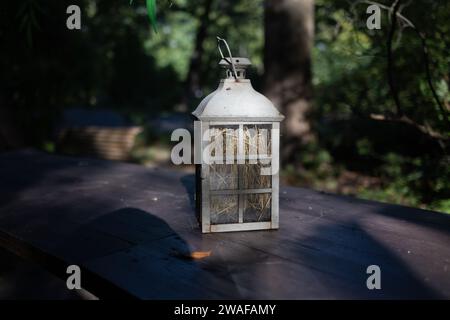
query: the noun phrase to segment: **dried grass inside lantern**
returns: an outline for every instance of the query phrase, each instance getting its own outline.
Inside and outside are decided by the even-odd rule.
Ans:
[[[270,166],[271,146],[270,126],[262,125],[243,125],[243,143],[245,159],[245,164],[237,164],[237,158],[239,142],[239,131],[237,126],[224,127],[216,126],[211,126],[211,155],[216,162],[222,160],[223,164],[210,164],[209,181],[211,190],[267,189],[271,187],[272,176],[268,175],[261,175],[262,166]],[[239,218],[238,207],[239,195],[212,195],[210,203],[211,219],[211,224],[228,223],[237,223]],[[244,222],[270,221],[271,209],[271,193],[246,194],[242,199],[244,203]],[[232,163],[227,165],[227,158]]]
[[[239,216],[238,209],[238,195],[212,195],[211,198],[210,210],[211,214],[211,224],[238,223]]]
[[[261,158],[267,157],[271,155],[271,136],[270,125],[243,125],[244,147],[244,154],[251,158],[257,157]]]
[[[244,219],[243,217],[244,222],[251,222],[270,221],[271,213],[271,201],[272,197],[271,193],[264,193],[260,194],[250,194],[246,195],[245,207],[244,212]]]

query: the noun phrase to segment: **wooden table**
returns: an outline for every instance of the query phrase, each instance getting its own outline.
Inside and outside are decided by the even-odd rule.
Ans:
[[[176,171],[148,168],[131,164],[50,155],[30,150],[0,154],[0,245],[15,253],[43,265],[65,279],[67,265],[76,264],[82,268],[82,286],[100,298],[133,297],[151,299],[182,298],[319,299],[352,298],[364,299],[393,298],[450,298],[450,216],[440,213],[322,193],[307,189],[282,187],[280,195],[280,230],[213,234],[201,234],[194,212],[194,175]],[[378,265],[381,269],[381,290],[367,290],[368,265]],[[192,252],[211,251],[211,255],[202,259],[191,259]]]

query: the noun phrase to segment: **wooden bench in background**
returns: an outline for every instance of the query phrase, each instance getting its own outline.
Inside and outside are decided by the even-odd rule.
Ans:
[[[87,126],[85,127],[71,127],[62,129],[59,133],[58,138],[58,143],[57,150],[66,154],[92,156],[109,160],[129,160],[131,149],[133,148],[136,136],[143,130],[142,127],[135,126],[125,127],[111,127]]]

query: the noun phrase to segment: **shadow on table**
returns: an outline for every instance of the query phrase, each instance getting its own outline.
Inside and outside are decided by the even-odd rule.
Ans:
[[[189,202],[192,209],[195,213],[196,207],[195,199],[196,187],[195,174],[186,174],[180,178],[180,180],[184,187],[189,198]]]
[[[357,223],[347,223],[344,230],[340,224],[322,224],[314,228],[313,235],[298,240],[297,257],[309,267],[316,268],[327,275],[315,278],[319,280],[321,286],[326,289],[328,297],[348,299],[434,299],[445,298],[427,284],[423,276],[414,271],[414,266],[402,259],[399,252],[394,252],[366,231]],[[373,271],[367,272],[367,268],[372,265],[378,266],[380,270],[380,278],[381,290],[368,289],[367,282]]]
[[[32,262],[23,259],[1,248],[0,249],[0,300],[67,300],[96,299],[84,290],[69,290],[67,289],[65,280],[59,278],[49,272],[40,266]]]
[[[345,197],[330,195],[315,197],[316,202],[301,194],[301,190],[292,190],[291,192],[299,191],[289,200],[282,197],[280,204],[280,229],[276,231],[264,231],[225,233],[215,234],[211,237],[221,241],[215,250],[214,260],[207,267],[215,272],[232,278],[238,288],[240,297],[255,299],[332,299],[336,298],[351,299],[432,299],[445,298],[445,294],[437,289],[444,279],[439,279],[438,272],[445,277],[444,266],[436,266],[441,260],[434,258],[432,253],[425,252],[432,249],[426,243],[410,249],[416,254],[421,250],[421,255],[411,258],[407,252],[408,246],[395,243],[403,240],[398,237],[408,229],[398,232],[392,232],[398,226],[387,219],[383,220],[383,216],[392,216],[408,221],[407,212],[416,210],[408,207],[400,213],[397,207]],[[438,234],[447,229],[436,224],[442,217],[440,213],[431,213],[431,218],[413,214],[414,218],[410,217],[411,221],[421,226],[430,227],[433,234]],[[371,274],[367,274],[367,268],[371,265],[378,265],[381,269],[381,290],[368,290],[366,283]],[[423,269],[427,264],[431,264],[429,273]],[[420,261],[421,257],[430,257],[430,261]],[[429,213],[418,209],[423,216]],[[402,224],[399,220],[399,228],[405,228]],[[373,222],[374,227],[366,227]],[[442,243],[444,238],[440,238],[438,243]],[[414,261],[420,264],[416,268]],[[423,234],[424,240],[428,234]],[[310,190],[309,195],[315,192]]]
[[[128,207],[105,213],[105,201],[114,202],[115,193],[93,204],[91,200],[68,207],[63,203],[59,206],[23,205],[34,214],[16,222],[26,236],[55,256],[65,258],[56,264],[62,278],[66,277],[67,262],[83,265],[83,279],[94,286],[85,288],[100,297],[182,298],[239,298],[334,298],[441,298],[440,294],[431,288],[426,279],[415,272],[414,267],[407,263],[400,254],[384,244],[402,240],[397,238],[389,239],[389,232],[383,233],[381,228],[365,229],[358,216],[370,217],[379,221],[384,217],[410,222],[447,235],[449,231],[449,218],[437,213],[358,200],[330,194],[315,202],[307,198],[301,189],[291,190],[297,194],[290,203],[280,199],[280,230],[206,235],[196,231],[180,235],[163,220],[150,213],[136,208]],[[0,205],[5,205],[24,191],[30,192],[37,186],[49,192],[59,192],[47,186],[56,181],[59,187],[76,185],[79,176],[90,177],[94,175],[107,176],[109,168],[117,164],[60,157],[47,157],[41,153],[26,153],[0,157],[1,191],[10,196],[0,199]],[[191,249],[186,240],[190,243],[203,243],[215,246],[211,258],[198,261],[190,258]],[[368,290],[366,268],[371,264],[380,265],[382,291]],[[195,180],[193,175],[186,175],[181,178],[189,198],[182,210],[194,209]],[[335,217],[321,216],[316,208],[335,207]],[[29,232],[23,227],[24,222],[35,227]],[[311,202],[314,210],[305,209],[305,202]],[[424,258],[429,250],[425,243],[422,248]],[[70,177],[63,172],[66,167],[72,168]],[[50,257],[46,255],[44,263],[50,263]],[[430,280],[436,283],[436,275]]]
[[[449,234],[448,216],[439,213],[334,195],[323,195],[318,194],[293,200],[286,199],[281,205],[285,218],[281,218],[281,230],[286,229],[299,228],[299,236],[286,238],[285,243],[295,253],[294,257],[310,268],[315,268],[326,275],[317,278],[331,297],[375,299],[434,299],[445,298],[445,294],[439,291],[438,287],[442,288],[450,284],[445,278],[444,260],[449,254],[442,246]],[[370,275],[365,272],[369,265],[378,265],[381,270],[381,290],[368,290],[366,284],[367,279]],[[436,255],[433,245],[434,237],[437,244],[441,243],[440,254]],[[298,212],[297,221],[289,213]],[[419,241],[410,241],[409,236],[416,237]],[[407,237],[404,243],[402,237]],[[442,278],[438,277],[441,272]],[[416,266],[415,262],[421,265]]]
[[[48,189],[48,192],[54,192],[54,185],[57,184],[59,188],[74,185],[83,181],[79,176],[86,172],[93,176],[104,174],[112,167],[116,166],[117,163],[90,158],[80,158],[65,156],[49,156],[49,154],[31,149],[18,150],[20,151],[3,153],[0,158],[0,192],[2,195],[0,198],[0,208],[7,205],[20,197],[22,193],[32,189],[38,187],[42,190]],[[70,176],[65,175],[65,170],[70,170]]]
[[[124,208],[105,214],[84,224],[63,241],[57,250],[58,254],[63,255],[67,261],[72,261],[82,264],[86,269],[103,279],[97,279],[91,275],[90,281],[93,288],[86,288],[91,292],[99,297],[114,298],[114,286],[121,289],[117,292],[117,296],[122,297],[124,291],[135,297],[146,299],[192,299],[207,298],[214,294],[213,281],[217,282],[217,278],[205,272],[191,255],[192,250],[185,240],[178,234],[163,220],[148,212],[134,208]],[[233,297],[233,286],[230,285],[228,292]],[[104,290],[105,282],[109,282],[108,291]]]

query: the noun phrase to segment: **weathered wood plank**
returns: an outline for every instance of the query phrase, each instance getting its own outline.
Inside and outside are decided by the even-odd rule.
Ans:
[[[305,189],[285,187],[280,191],[280,230],[213,234],[202,234],[194,210],[194,180],[192,174],[99,160],[54,156],[32,151],[23,151],[0,155],[0,245],[42,264],[63,277],[63,266],[73,263],[79,263],[90,279],[85,288],[100,296],[122,296],[145,298],[288,298],[450,298],[450,217],[444,214],[327,194]],[[382,272],[382,290],[368,290],[366,286],[366,267],[372,264],[380,265]],[[211,256],[198,260],[189,259],[189,252],[211,250]],[[105,293],[106,282],[111,288]]]

